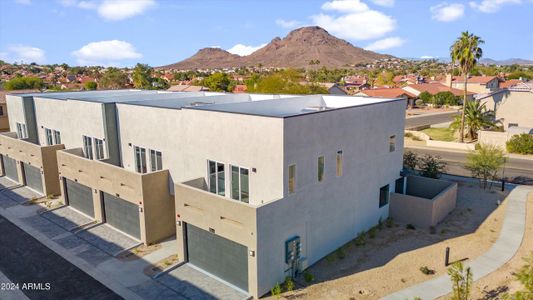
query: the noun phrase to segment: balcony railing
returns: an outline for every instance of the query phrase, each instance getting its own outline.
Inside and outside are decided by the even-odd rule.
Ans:
[[[29,164],[42,169],[48,166],[52,167],[56,164],[55,157],[55,152],[58,150],[64,149],[64,145],[59,145],[43,146],[26,141],[22,139],[18,139],[15,132],[0,133],[0,154],[5,155],[16,160]]]
[[[58,164],[60,175],[90,187],[113,195],[142,206],[145,197],[150,197],[151,190],[164,191],[168,194],[168,170],[164,170],[142,174],[117,166],[101,161],[88,159],[83,156],[83,152],[81,148],[74,148],[58,152]]]

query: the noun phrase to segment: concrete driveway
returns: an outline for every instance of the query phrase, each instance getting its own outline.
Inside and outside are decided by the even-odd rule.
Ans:
[[[104,224],[98,224],[94,226],[76,233],[77,236],[92,244],[98,248],[111,255],[116,256],[124,251],[132,248],[141,244],[142,243],[117,230],[108,224],[102,223]]]
[[[72,231],[80,227],[92,223],[93,219],[77,211],[69,206],[65,206],[42,213],[41,216],[60,226],[69,231]]]

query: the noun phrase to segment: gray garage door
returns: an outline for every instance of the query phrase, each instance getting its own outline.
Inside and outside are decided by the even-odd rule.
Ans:
[[[2,159],[4,168],[5,176],[17,182],[19,181],[17,168],[16,161],[13,159],[2,155]]]
[[[139,210],[138,206],[134,204],[104,192],[103,193],[104,207],[105,219],[108,224],[140,240],[140,227]]]
[[[189,224],[187,224],[187,237],[188,259],[190,263],[240,288],[245,291],[248,291],[248,258],[247,247],[244,246]]]
[[[86,186],[70,180],[65,178],[65,185],[66,193],[69,205],[78,210],[94,218],[94,207],[92,193],[92,189]]]
[[[31,188],[41,193],[43,193],[42,177],[40,169],[38,168],[25,163],[23,163],[24,175],[26,185]]]

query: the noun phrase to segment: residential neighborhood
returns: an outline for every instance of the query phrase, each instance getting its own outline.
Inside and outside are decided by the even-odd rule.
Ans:
[[[106,0],[68,1],[7,0],[0,3],[0,263],[0,299],[450,299],[454,300],[533,299],[533,58],[528,42],[527,22],[533,2],[477,0],[468,3],[431,1],[371,0],[315,0],[280,3],[217,1]],[[506,35],[490,18],[515,25]],[[24,19],[34,31],[22,30],[16,23]]]

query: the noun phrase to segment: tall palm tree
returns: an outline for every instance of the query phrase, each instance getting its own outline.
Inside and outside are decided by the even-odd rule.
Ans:
[[[461,125],[466,127],[467,131],[467,136],[472,140],[477,139],[478,131],[484,129],[491,129],[497,127],[497,122],[495,122],[495,113],[491,110],[487,110],[485,103],[481,103],[478,101],[472,101],[467,103],[464,107],[465,114],[464,115],[464,119],[457,117],[450,127],[453,129],[458,129]]]
[[[450,53],[452,61],[452,64],[456,64],[459,66],[461,73],[464,77],[464,94],[461,118],[460,137],[460,142],[464,142],[465,107],[467,103],[467,86],[469,74],[482,56],[482,50],[479,46],[485,42],[479,37],[466,31],[461,33],[461,35],[450,48]]]

